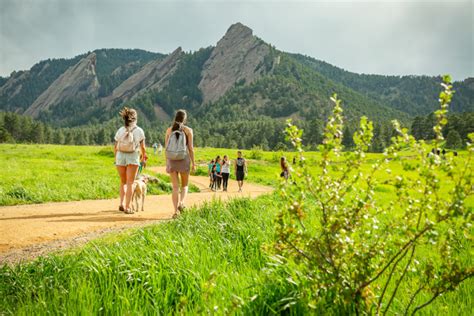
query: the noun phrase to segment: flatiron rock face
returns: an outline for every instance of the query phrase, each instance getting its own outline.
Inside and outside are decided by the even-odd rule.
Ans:
[[[253,35],[251,29],[240,23],[236,23],[229,28],[225,35],[217,44],[213,50],[209,59],[205,62],[199,87],[203,94],[203,103],[211,102],[215,101],[226,93],[236,83],[248,84],[261,77],[265,68],[263,65],[265,56],[269,54],[270,48],[267,44]]]
[[[99,83],[96,74],[96,53],[91,53],[76,64],[70,67],[49,86],[31,105],[25,112],[25,114],[35,117],[37,117],[41,111],[46,110],[52,106],[71,99],[81,99],[87,97],[97,98],[99,88]]]
[[[182,49],[179,47],[164,59],[155,60],[150,62],[145,65],[137,72],[131,76],[114,89],[111,95],[105,98],[105,101],[110,103],[118,99],[125,100],[129,100],[136,96],[137,96],[144,92],[152,90],[160,90],[167,84],[167,80],[175,71],[182,54]]]

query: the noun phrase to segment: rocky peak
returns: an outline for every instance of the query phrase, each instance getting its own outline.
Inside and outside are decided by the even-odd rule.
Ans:
[[[105,98],[105,102],[112,102],[117,99],[130,99],[141,94],[143,92],[156,89],[160,91],[167,82],[167,80],[175,71],[182,54],[182,49],[179,47],[164,59],[153,60],[145,65],[136,73],[131,76],[114,89],[111,96]]]
[[[265,67],[262,67],[264,59],[270,52],[270,47],[265,43],[253,35],[253,31],[246,26],[240,23],[236,23],[229,28],[223,38],[219,40],[210,57],[204,65],[202,73],[202,79],[199,86],[203,94],[203,103],[211,102],[215,101],[224,94],[238,82],[248,84],[262,76]]]
[[[40,112],[60,103],[70,99],[75,99],[75,100],[87,97],[97,97],[98,93],[99,85],[96,73],[96,57],[95,53],[90,53],[89,55],[82,59],[77,63],[69,68],[48,87],[33,103],[25,112],[25,114],[37,117]]]
[[[223,38],[220,40],[224,40],[227,38],[235,38],[239,37],[243,38],[248,37],[252,37],[253,35],[253,30],[239,22],[230,26]]]

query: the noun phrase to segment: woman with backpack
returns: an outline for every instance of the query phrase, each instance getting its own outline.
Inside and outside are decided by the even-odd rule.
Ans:
[[[185,125],[187,118],[187,114],[185,110],[177,110],[172,126],[167,129],[165,137],[167,163],[166,164],[166,169],[170,176],[172,184],[172,199],[175,213],[172,218],[176,218],[185,208],[185,199],[188,192],[188,184],[190,171],[195,171],[195,166],[193,142],[193,130]],[[181,194],[179,194],[179,184],[181,181]]]
[[[219,155],[218,155],[215,160],[216,170],[216,178],[217,184],[216,189],[219,190],[221,189],[222,180],[221,167],[221,159]]]
[[[132,192],[132,185],[136,177],[140,162],[145,166],[147,158],[145,148],[145,135],[143,130],[137,126],[137,113],[135,110],[124,107],[120,114],[125,124],[116,133],[114,138],[115,140],[114,152],[115,160],[115,164],[119,174],[121,182],[120,185],[120,200],[119,211],[125,212],[127,214],[134,214],[130,207]]]
[[[227,191],[228,184],[228,180],[230,175],[230,162],[227,155],[224,155],[221,170],[222,177],[223,183],[223,191]]]

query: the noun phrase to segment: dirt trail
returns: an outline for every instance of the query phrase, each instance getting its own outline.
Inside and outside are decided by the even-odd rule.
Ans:
[[[147,196],[145,203],[145,211],[127,215],[117,210],[119,203],[118,199],[76,201],[0,207],[0,262],[15,262],[31,259],[46,253],[80,244],[111,231],[118,231],[137,226],[143,226],[157,221],[170,220],[173,214],[173,209],[170,195],[161,195],[157,196]],[[272,191],[271,187],[248,183],[244,184],[244,192],[239,193],[236,181],[230,180],[228,192],[214,192],[208,189],[209,181],[207,177],[199,176],[191,176],[190,181],[201,189],[200,193],[190,193],[187,198],[187,206],[195,206],[214,199],[226,200],[235,197],[255,197]],[[148,168],[148,172],[165,173],[164,167]]]

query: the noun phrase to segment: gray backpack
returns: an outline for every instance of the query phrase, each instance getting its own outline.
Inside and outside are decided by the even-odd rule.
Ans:
[[[167,159],[174,160],[182,160],[186,158],[188,154],[187,150],[186,139],[186,135],[184,131],[180,129],[181,130],[172,131],[170,136],[168,142],[166,149],[166,155]]]
[[[133,132],[136,128],[135,126],[134,128],[130,129],[126,128],[126,131],[118,138],[117,147],[118,151],[125,153],[131,153],[136,151],[136,146],[135,144]]]

